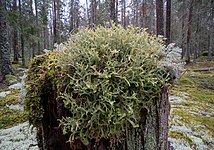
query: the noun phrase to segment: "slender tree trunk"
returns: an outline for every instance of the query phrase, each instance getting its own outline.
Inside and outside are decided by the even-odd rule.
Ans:
[[[167,8],[166,13],[166,36],[165,37],[167,38],[166,42],[168,45],[171,41],[171,37],[170,39],[171,35],[171,0],[167,0],[167,3],[166,10]]]
[[[38,0],[36,0],[34,1],[35,5],[36,19],[36,23],[37,29],[39,27],[38,20],[38,6],[37,8],[38,4]],[[39,31],[37,31],[37,39],[38,37],[37,42],[37,51],[39,55],[41,53],[40,48],[40,39],[39,41],[40,37]]]
[[[53,23],[53,43],[57,43],[57,25],[56,20],[57,22],[56,15],[56,0],[52,0],[52,9]]]
[[[208,60],[212,60],[212,56],[213,54],[212,53],[214,52],[213,48],[214,50],[214,38],[213,40],[214,36],[214,24],[213,26],[214,22],[213,24],[214,14],[214,8],[213,7],[211,9],[211,16],[210,23],[211,21],[209,33],[210,33],[209,43],[208,54]],[[214,1],[213,0],[211,1],[211,5],[212,7],[213,5],[214,5]]]
[[[90,26],[91,23],[89,13],[88,0],[86,0],[86,11],[87,15],[88,25]]]
[[[75,27],[74,26],[74,14],[75,16],[74,9],[75,11],[74,2],[75,4],[74,0],[71,0],[70,13],[71,17],[70,15],[70,32],[72,32],[73,31]]]
[[[164,28],[163,30],[164,26],[163,21],[164,21],[163,14],[163,0],[156,0],[156,18],[157,16],[156,21],[156,30],[157,36],[160,35],[164,35]]]
[[[183,0],[182,15],[181,19],[182,17],[182,30],[181,28],[182,32],[182,36],[181,43],[182,52],[181,59],[183,59],[185,55],[186,52],[185,43],[186,40],[185,39],[186,32],[185,27],[185,18],[186,14],[185,16],[186,12],[186,0]]]
[[[13,32],[13,46],[14,56],[14,60],[13,58],[14,63],[18,63],[19,54],[18,49],[18,32],[16,28],[18,27],[14,27]],[[16,12],[17,10],[17,1],[15,0],[13,2],[13,11]]]
[[[126,10],[126,1],[125,0],[121,0],[122,7],[121,10],[121,23],[123,27],[126,27],[126,12],[125,14]]]
[[[43,31],[44,45],[44,49],[49,49],[49,38],[48,23],[48,18],[47,14],[48,16],[47,12],[47,8],[48,10],[47,5],[47,0],[43,0],[42,11],[42,17]]]
[[[138,20],[139,22],[139,4],[138,0],[134,0],[134,6],[135,14],[134,19],[135,17],[134,21],[134,25],[137,26],[139,25]]]
[[[6,2],[5,0],[1,0],[0,3],[0,75],[4,77],[0,79],[0,82],[5,79],[5,75],[13,73],[12,72],[12,68],[10,60],[10,55],[9,44],[7,31],[7,27],[6,16]]]
[[[55,0],[57,1],[56,16],[56,29],[57,43],[59,44],[61,41],[61,37],[60,32],[61,28],[60,30],[61,26],[60,13],[60,0]]]
[[[193,0],[190,0],[189,12],[188,17],[188,22],[187,27],[188,25],[187,34],[187,43],[186,56],[185,61],[186,59],[186,64],[189,64],[190,62],[190,44],[191,34],[192,30],[191,32],[192,28],[192,18],[193,4]]]
[[[94,27],[97,23],[97,4],[96,0],[91,0],[91,25],[89,26]]]
[[[25,68],[26,65],[25,62],[25,58],[24,43],[24,37],[23,30],[23,26],[22,22],[23,24],[22,19],[23,19],[22,14],[22,5],[21,0],[18,0],[19,4],[19,13],[20,19],[19,17],[20,27],[20,33],[21,41],[20,39],[21,44],[21,48],[22,60],[22,64]]]
[[[115,0],[115,10],[116,8],[115,13],[115,22],[118,23],[118,0]]]
[[[117,21],[116,14],[115,0],[110,0],[110,17],[113,22],[116,22]]]

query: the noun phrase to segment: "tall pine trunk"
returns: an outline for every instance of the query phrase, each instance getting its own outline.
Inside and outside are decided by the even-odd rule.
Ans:
[[[23,20],[22,13],[22,5],[21,0],[18,0],[19,4],[19,14],[20,18],[19,16],[20,28],[20,35],[21,39],[20,40],[21,44],[21,48],[22,60],[22,64],[25,68],[26,65],[25,60],[25,56],[24,43],[25,45],[24,41],[23,26],[22,22],[23,24],[22,18]]]
[[[171,37],[170,39],[171,35],[171,0],[167,0],[166,13],[166,37],[165,35],[166,39],[167,37],[166,44],[169,44],[171,41]]]
[[[188,22],[187,27],[188,25],[187,34],[187,41],[186,52],[185,57],[186,55],[185,59],[187,65],[188,64],[190,63],[190,44],[191,34],[192,30],[191,32],[192,28],[192,18],[193,4],[193,0],[190,0],[189,11],[188,18]]]
[[[56,0],[52,0],[52,10],[53,24],[53,44],[56,43],[57,43],[57,25],[56,10]]]
[[[156,0],[156,30],[157,36],[160,35],[164,35],[164,27],[163,20],[164,22],[163,11],[163,0]]]
[[[13,32],[13,50],[14,54],[13,61],[14,63],[18,63],[19,54],[18,49],[18,32],[16,28],[18,27],[14,27]],[[16,13],[17,9],[17,1],[15,0],[13,2],[13,11],[15,11]],[[16,19],[15,21],[17,21]]]
[[[113,22],[116,22],[117,20],[116,13],[115,0],[110,0],[110,17]]]
[[[38,0],[35,0],[34,2],[35,6],[36,18],[36,23],[37,29],[39,27],[38,20]],[[40,38],[39,29],[37,32],[37,53],[40,54],[41,53],[40,50]]]
[[[213,24],[214,14],[214,8],[212,7],[211,9],[211,16],[210,23],[211,21],[210,28],[209,42],[208,55],[208,60],[212,60],[212,56],[214,52],[214,49],[213,51],[214,47],[214,38],[213,40],[214,36],[214,24],[213,26],[214,22]],[[214,5],[214,1],[212,0],[211,3],[210,7],[211,6],[212,6]]]
[[[12,69],[10,59],[10,54],[8,38],[7,29],[6,14],[6,2],[5,0],[1,0],[0,3],[0,75],[4,77],[2,78],[0,78],[0,82],[5,79],[5,75],[10,74],[12,73]]]
[[[126,9],[126,1],[125,0],[121,0],[121,6],[122,4],[121,13],[121,23],[123,27],[126,27],[126,13],[125,15]]]

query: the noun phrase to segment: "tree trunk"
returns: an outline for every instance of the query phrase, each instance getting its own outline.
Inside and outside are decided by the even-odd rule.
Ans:
[[[86,0],[86,11],[87,15],[88,25],[92,24],[91,23],[89,17],[90,19],[89,14],[89,9],[88,4],[88,0]]]
[[[171,41],[171,37],[170,39],[171,33],[171,0],[167,0],[167,3],[166,10],[167,8],[166,13],[166,37],[165,35],[166,39],[167,37],[166,44],[169,44]]]
[[[18,32],[16,28],[18,27],[14,27],[13,32],[13,46],[14,56],[13,61],[14,63],[18,63],[19,54],[18,49]],[[17,1],[15,0],[13,2],[13,11],[15,11],[16,13],[17,9]]]
[[[64,116],[70,115],[69,114],[64,107],[63,101],[59,100],[60,99],[56,100],[57,95],[53,88],[52,84],[53,82],[49,81],[45,85],[43,95],[41,95],[44,112],[41,126],[38,129],[38,136],[39,146],[41,150],[45,149],[50,150],[57,150],[61,149],[66,150],[108,150],[113,149],[113,147],[117,150],[170,150],[168,139],[168,120],[170,109],[167,88],[163,88],[160,97],[155,102],[154,100],[151,107],[147,109],[142,109],[140,114],[141,118],[139,128],[128,128],[125,132],[121,142],[116,143],[112,145],[109,139],[102,139],[97,143],[95,140],[91,139],[90,144],[86,146],[82,144],[79,140],[74,141],[71,145],[67,143],[68,137],[62,134],[62,130],[59,128],[59,124],[57,120]]]
[[[190,62],[190,46],[191,32],[192,28],[191,30],[192,24],[192,18],[193,4],[193,0],[190,0],[189,13],[188,18],[188,22],[187,27],[188,25],[187,34],[187,43],[186,52],[186,56],[185,61],[186,59],[186,64],[189,64]]]
[[[35,3],[36,20],[36,24],[37,28],[39,27],[38,20],[38,6],[37,8],[38,4],[38,0],[35,0],[34,4]],[[39,41],[40,35],[38,30],[37,32],[37,39],[38,37],[37,42],[37,53],[40,54],[41,53],[40,48],[40,39]]]
[[[43,31],[44,45],[44,49],[49,49],[49,39],[48,24],[48,15],[47,17],[48,13],[47,15],[47,8],[48,10],[47,5],[47,1],[45,0],[43,0],[42,11],[42,17]]]
[[[61,37],[60,32],[61,28],[60,30],[61,25],[60,14],[60,0],[55,0],[57,1],[56,10],[56,30],[57,44],[61,43]]]
[[[126,13],[125,15],[126,9],[126,2],[127,1],[123,0],[121,2],[122,7],[121,10],[121,23],[123,27],[126,27]]]
[[[56,20],[57,22],[56,13],[56,0],[52,0],[52,9],[53,23],[53,44],[56,43],[57,43],[57,25]]]
[[[116,14],[115,0],[111,0],[110,3],[110,17],[113,22],[116,22],[117,21]]]
[[[186,14],[185,16],[186,12],[186,2],[187,1],[183,0],[182,15],[181,19],[182,17],[182,28],[181,26],[182,30],[181,28],[182,32],[181,30],[182,34],[181,44],[182,52],[181,59],[183,59],[185,55],[186,52],[185,43],[186,40],[185,39],[186,32],[185,27],[185,18]]]
[[[164,29],[163,22],[164,21],[163,14],[163,0],[156,0],[156,30],[157,36],[160,35],[164,35],[164,30],[163,27]]]
[[[96,0],[91,0],[91,27],[94,27],[97,23],[97,4]]]
[[[115,13],[115,22],[118,23],[118,0],[115,0],[115,10],[116,8]]]
[[[214,22],[213,24],[214,14],[214,8],[212,7],[211,10],[211,17],[210,22],[211,22],[210,26],[209,30],[210,28],[209,33],[210,34],[209,38],[210,36],[209,41],[208,56],[208,60],[212,60],[212,56],[213,54],[212,53],[214,52],[213,48],[214,50],[214,38],[213,40],[214,36],[214,24],[213,26]],[[212,5],[213,7],[214,1],[211,1],[211,7]]]
[[[7,29],[6,16],[5,18],[6,8],[6,2],[5,0],[1,0],[0,3],[0,75],[4,77],[1,80],[5,78],[5,75],[13,73],[12,72],[12,68],[10,60],[10,54],[8,38]]]
[[[26,63],[25,65],[25,57],[24,44],[24,40],[23,27],[22,22],[23,24],[22,20],[23,16],[22,18],[22,7],[21,0],[18,0],[19,4],[19,15],[20,13],[19,17],[20,16],[19,20],[20,24],[20,35],[21,39],[20,40],[21,44],[21,48],[22,60],[22,64],[25,68]]]

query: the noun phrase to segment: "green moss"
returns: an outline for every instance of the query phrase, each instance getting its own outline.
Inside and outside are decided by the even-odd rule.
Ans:
[[[21,111],[13,110],[9,109],[6,105],[14,105],[19,103],[18,96],[19,91],[17,90],[12,90],[12,93],[3,98],[4,97],[0,97],[0,129],[3,128],[8,128],[12,126],[22,122],[27,121],[27,116],[25,112]]]
[[[7,104],[17,104],[19,102],[18,97],[19,91],[17,90],[12,90],[11,93],[12,94],[10,94],[5,97],[0,97],[0,106],[2,107],[6,105]]]
[[[192,147],[194,143],[193,142],[188,136],[184,135],[185,134],[177,131],[170,131],[169,134],[170,137],[173,138],[178,139],[182,139],[187,142],[190,146],[191,147]]]
[[[18,124],[19,123],[21,123],[27,121],[27,114],[24,112],[20,111],[12,110],[6,107],[4,107],[0,109],[0,129],[4,128],[8,128]]]
[[[13,75],[9,75],[11,74],[5,76],[5,79],[6,77],[5,81],[8,82],[12,80],[18,79],[17,78],[17,77]]]
[[[206,131],[210,131],[209,132],[213,138],[214,136],[214,116],[208,114],[213,114],[214,102],[214,88],[213,90],[214,82],[214,71],[198,72],[193,72],[194,69],[199,68],[201,69],[209,67],[213,65],[213,61],[209,63],[199,63],[189,66],[187,66],[188,71],[182,76],[181,80],[177,82],[175,86],[170,89],[170,94],[178,96],[184,99],[184,102],[183,102],[179,104],[173,104],[171,114],[172,118],[173,117],[179,116],[179,121],[180,121],[187,126],[191,127],[193,129],[198,125],[202,126],[200,130]],[[170,124],[176,125],[175,121]],[[185,97],[184,95],[185,92]]]

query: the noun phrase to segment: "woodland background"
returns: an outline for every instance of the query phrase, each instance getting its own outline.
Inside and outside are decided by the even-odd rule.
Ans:
[[[80,28],[88,27],[92,28],[98,25],[108,26],[111,20],[118,24],[120,24],[125,28],[130,25],[133,25],[143,29],[148,28],[148,32],[152,34],[162,35],[167,38],[165,42],[168,43],[172,42],[175,43],[182,48],[182,58],[189,64],[191,60],[196,61],[199,56],[206,56],[211,61],[214,48],[214,0],[127,0],[64,0],[1,0],[0,22],[6,26],[1,25],[1,36],[0,41],[8,41],[9,43],[6,48],[12,54],[12,63],[18,63],[19,59],[21,60],[23,66],[27,66],[30,59],[37,55],[42,53],[43,49],[47,49],[50,50],[54,48],[54,43],[60,43],[66,41],[70,34],[75,34]],[[3,55],[2,53],[1,58],[7,60],[6,56],[11,58],[11,55]],[[7,61],[2,61],[0,65],[5,66]]]

